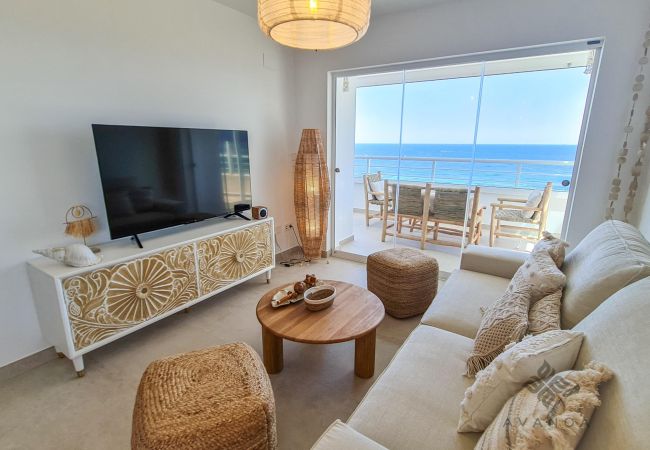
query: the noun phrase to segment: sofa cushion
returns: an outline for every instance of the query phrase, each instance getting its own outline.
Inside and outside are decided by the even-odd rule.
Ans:
[[[319,439],[312,448],[312,450],[387,450],[387,449],[358,432],[348,425],[336,419]]]
[[[348,422],[354,429],[385,447],[395,449],[472,449],[481,435],[475,433],[457,433],[458,407],[471,380],[462,376],[466,359],[472,347],[472,339],[429,326],[419,326],[414,331],[388,367],[369,391]]]
[[[561,301],[563,290],[559,289],[548,295],[531,305],[528,315],[528,333],[535,335],[543,333],[548,331],[561,329]]]
[[[456,270],[450,276],[438,293],[431,305],[424,315],[422,320],[423,324],[436,327],[474,339],[482,319],[482,311],[492,305],[507,289],[510,279],[467,270]]]
[[[512,279],[506,291],[493,305],[488,308],[483,317],[474,342],[474,348],[467,362],[467,374],[472,377],[480,370],[486,367],[509,343],[519,341],[525,334],[528,327],[528,315],[531,303],[535,302],[564,286],[566,279],[564,275],[558,268],[548,252],[544,251],[531,254]]]
[[[493,361],[488,367],[477,374],[475,383],[465,393],[465,397],[461,403],[458,432],[476,432],[485,430],[497,415],[504,404],[524,386],[539,377],[541,373],[559,372],[571,369],[577,357],[583,337],[583,333],[566,330],[556,330],[527,338],[507,349]]]
[[[650,278],[646,278],[621,290],[603,303],[574,329],[585,334],[575,367],[581,367],[589,361],[596,360],[605,364],[615,373],[613,379],[601,387],[602,406],[597,410],[591,420],[589,428],[581,442],[580,448],[592,450],[647,448],[650,438],[650,428],[648,424],[650,388],[647,378],[650,368],[650,353],[647,348],[650,338]]]
[[[581,321],[601,303],[622,288],[640,279],[650,275],[650,243],[631,225],[618,221],[607,221],[597,227],[583,239],[575,249],[568,254],[562,268],[567,278],[562,303],[562,328],[571,328]]]
[[[534,382],[524,387],[505,404],[497,416],[482,436],[476,448],[483,450],[521,449],[549,450],[564,450],[575,449],[580,441],[594,411],[600,405],[599,396],[599,385],[611,379],[612,374],[608,367],[598,362],[591,362],[581,370],[571,370],[562,372]],[[617,446],[612,448],[628,448]]]
[[[543,233],[543,237],[533,248],[531,252],[533,253],[541,251],[547,251],[559,269],[561,268],[564,262],[566,255],[566,248],[570,246],[568,243],[556,237],[551,233],[544,231]]]

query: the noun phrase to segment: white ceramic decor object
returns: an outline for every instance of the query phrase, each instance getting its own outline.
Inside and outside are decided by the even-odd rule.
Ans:
[[[72,244],[65,247],[50,248],[50,249],[35,250],[33,252],[55,260],[72,267],[86,267],[98,264],[101,260],[101,256],[97,255],[88,247],[82,244]]]

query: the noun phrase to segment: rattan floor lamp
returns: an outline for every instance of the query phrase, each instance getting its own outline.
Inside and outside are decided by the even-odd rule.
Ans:
[[[302,242],[305,259],[316,259],[321,257],[321,251],[325,243],[328,221],[328,215],[330,203],[330,185],[326,159],[320,131],[316,129],[304,129],[302,134],[299,151],[296,159],[294,181],[294,201],[298,231]]]

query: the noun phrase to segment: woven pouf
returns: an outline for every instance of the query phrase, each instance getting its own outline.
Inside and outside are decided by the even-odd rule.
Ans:
[[[373,253],[367,257],[367,288],[381,299],[387,313],[396,318],[406,318],[424,313],[437,293],[439,269],[436,259],[414,249],[402,248],[396,248]]]
[[[178,449],[277,449],[275,409],[274,398],[269,378],[259,357],[249,345],[236,343],[199,351],[182,354],[155,361],[149,365],[142,378],[138,390],[133,415],[132,448],[149,450]]]

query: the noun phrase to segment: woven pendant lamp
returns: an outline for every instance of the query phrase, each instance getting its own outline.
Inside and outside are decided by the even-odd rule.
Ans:
[[[285,46],[301,49],[312,50],[327,50],[347,46],[361,39],[365,34],[369,26],[371,10],[371,0],[258,0],[258,20],[261,30],[272,39]]]
[[[303,129],[299,151],[296,159],[294,179],[294,201],[298,231],[302,242],[305,259],[319,259],[326,237],[330,199],[330,186],[327,165],[320,131],[315,129]]]

